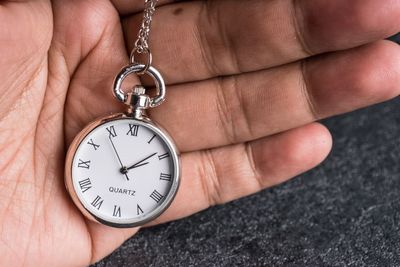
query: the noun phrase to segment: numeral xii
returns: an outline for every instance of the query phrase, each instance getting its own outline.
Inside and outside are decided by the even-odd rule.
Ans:
[[[139,126],[140,125],[137,125],[129,124],[129,130],[127,134],[128,135],[134,136],[136,137],[138,136]]]

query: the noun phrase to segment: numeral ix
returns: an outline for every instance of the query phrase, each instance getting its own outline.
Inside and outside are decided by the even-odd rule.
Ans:
[[[90,165],[91,161],[89,160],[90,161],[85,161],[81,159],[79,159],[78,166],[80,168],[84,168],[89,169],[90,167]]]

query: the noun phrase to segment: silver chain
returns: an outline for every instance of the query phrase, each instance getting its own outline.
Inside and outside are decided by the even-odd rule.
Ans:
[[[140,54],[149,52],[149,47],[148,43],[151,26],[152,19],[158,0],[145,0],[145,6],[143,18],[143,21],[136,40],[135,45],[134,51]]]
[[[145,0],[145,5],[143,19],[137,38],[134,44],[135,45],[130,56],[130,64],[122,69],[115,79],[113,89],[114,96],[120,101],[130,106],[132,111],[138,111],[137,115],[142,116],[141,110],[158,106],[165,100],[166,90],[165,83],[160,73],[152,65],[152,55],[148,43],[152,20],[157,4],[159,0]],[[139,85],[135,86],[131,92],[127,94],[122,89],[122,84],[126,77],[134,73],[140,75],[149,75],[155,82],[157,92],[157,96],[151,97],[145,94],[145,88]],[[147,60],[145,64],[140,63],[135,60],[135,54],[143,54],[147,56]]]

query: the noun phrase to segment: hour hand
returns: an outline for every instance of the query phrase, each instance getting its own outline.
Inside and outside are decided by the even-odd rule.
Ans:
[[[143,166],[149,164],[149,162],[144,162],[147,160],[156,155],[158,153],[154,153],[149,156],[139,161],[133,165],[127,168],[127,170],[129,170]]]
[[[134,165],[129,168],[130,169],[132,169],[144,166],[148,164],[149,164],[149,162],[145,162],[143,163]]]

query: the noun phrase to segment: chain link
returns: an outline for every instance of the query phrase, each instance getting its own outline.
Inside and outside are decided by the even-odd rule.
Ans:
[[[145,0],[145,3],[143,19],[137,38],[130,56],[130,64],[122,69],[120,73],[115,78],[113,90],[114,96],[120,101],[130,106],[135,109],[143,109],[157,107],[164,101],[166,92],[165,83],[160,73],[152,65],[152,55],[148,43],[151,26],[152,18],[155,12],[156,6],[159,0]],[[156,97],[149,97],[147,94],[147,100],[142,100],[145,98],[136,98],[140,96],[146,96],[145,92],[137,91],[138,92],[133,91],[127,94],[122,90],[122,84],[127,76],[133,74],[142,75],[149,75],[155,82],[157,93]],[[141,63],[136,60],[135,57],[141,54],[145,55],[147,59],[145,63]],[[139,103],[138,100],[146,102]],[[134,97],[135,93],[137,97]]]
[[[158,0],[145,0],[145,6],[144,10],[143,21],[136,40],[134,51],[140,54],[145,53],[149,53],[149,47],[148,43],[151,25],[152,19]]]

